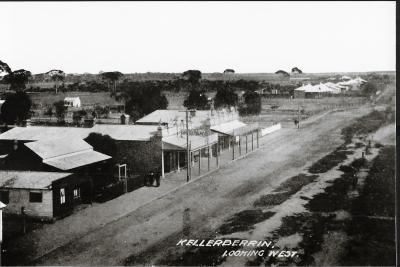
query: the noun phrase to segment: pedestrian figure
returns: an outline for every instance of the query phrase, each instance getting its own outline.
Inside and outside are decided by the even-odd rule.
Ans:
[[[159,187],[160,185],[160,180],[161,176],[159,172],[157,171],[155,174],[156,183],[156,187]]]
[[[26,234],[26,216],[25,207],[21,207],[22,224],[22,233],[25,234]]]
[[[153,186],[154,180],[154,173],[152,170],[149,174],[149,186]]]
[[[294,119],[294,122],[295,126],[298,126],[298,122],[299,123],[297,119]]]
[[[353,176],[353,190],[355,190],[358,182],[358,177],[357,173],[354,173]]]

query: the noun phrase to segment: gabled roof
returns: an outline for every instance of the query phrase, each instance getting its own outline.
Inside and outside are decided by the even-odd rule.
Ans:
[[[43,163],[52,166],[61,170],[70,170],[75,168],[109,159],[111,158],[110,156],[94,151],[92,146],[80,139],[71,138],[65,139],[56,139],[44,140],[26,143],[24,145],[41,157]]]
[[[75,153],[88,150],[93,150],[92,146],[88,144],[88,143],[81,139],[69,138],[56,138],[58,139],[42,140],[23,144],[26,146],[44,160],[55,157],[63,156],[68,154]]]
[[[303,85],[295,89],[295,90],[300,91],[305,91],[311,89],[313,86],[310,84],[305,84],[307,85]]]
[[[47,172],[40,172],[18,171],[0,171],[0,188],[10,188],[33,189],[48,189],[52,182],[72,175],[72,173]]]
[[[340,93],[342,88],[344,87],[334,83],[328,82],[329,83],[325,83],[325,85],[332,89],[334,92],[335,93]]]

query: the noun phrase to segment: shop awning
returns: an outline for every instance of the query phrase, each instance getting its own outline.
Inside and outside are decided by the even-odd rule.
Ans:
[[[220,133],[226,135],[234,136],[234,132],[238,129],[246,126],[246,124],[237,120],[236,120],[225,123],[219,124],[220,125],[211,126],[211,128],[210,128],[212,131]]]
[[[211,129],[213,131],[224,135],[235,136],[245,135],[258,130],[259,127],[257,123],[253,124],[246,124],[237,120],[226,123],[220,124],[221,125],[212,126]]]
[[[189,141],[191,149],[191,151],[197,150],[210,145],[214,144],[218,142],[218,134],[212,134],[210,135],[205,137],[201,136],[189,136]],[[186,150],[187,148],[186,136],[185,135],[179,136],[181,135],[177,136],[171,136],[163,138],[163,150]]]

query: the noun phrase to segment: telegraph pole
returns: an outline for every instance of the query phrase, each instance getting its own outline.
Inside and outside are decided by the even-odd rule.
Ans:
[[[190,165],[190,156],[189,139],[189,129],[188,125],[189,119],[189,111],[190,110],[186,109],[186,132],[187,150],[187,182],[189,182],[190,178],[190,169],[188,168],[192,167]]]

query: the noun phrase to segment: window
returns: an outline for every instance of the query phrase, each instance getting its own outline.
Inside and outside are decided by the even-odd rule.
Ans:
[[[0,201],[4,203],[4,204],[8,204],[9,202],[9,191],[0,191]]]
[[[64,204],[66,202],[65,193],[65,188],[61,188],[60,191],[60,204]]]
[[[29,201],[35,203],[41,203],[42,201],[42,192],[30,192],[29,195]]]
[[[80,188],[75,188],[73,191],[74,200],[75,199],[80,197]]]

